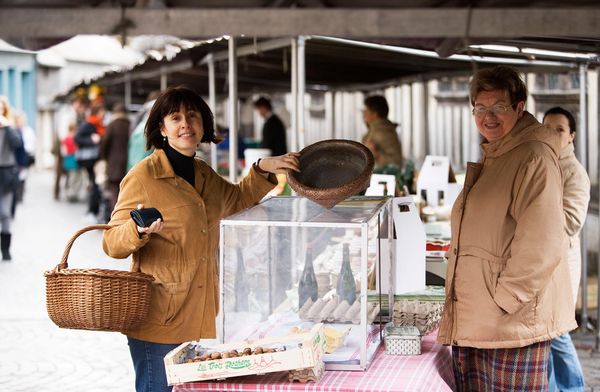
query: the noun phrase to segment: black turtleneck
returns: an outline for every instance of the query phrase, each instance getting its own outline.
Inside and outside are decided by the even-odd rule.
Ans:
[[[167,143],[164,150],[169,161],[176,175],[180,176],[193,186],[195,185],[194,177],[194,157],[187,156],[182,154],[173,148]]]

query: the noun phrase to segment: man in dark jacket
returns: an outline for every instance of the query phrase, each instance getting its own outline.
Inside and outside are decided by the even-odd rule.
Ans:
[[[286,129],[283,123],[279,117],[272,113],[272,106],[270,101],[266,97],[261,97],[254,102],[254,106],[261,117],[265,120],[262,131],[262,137],[261,148],[271,149],[271,156],[279,156],[287,153],[286,138]]]
[[[117,199],[119,190],[119,184],[126,174],[127,168],[127,159],[130,125],[130,121],[127,116],[126,109],[123,103],[116,103],[113,107],[111,121],[108,125],[100,147],[100,157],[106,161],[106,176],[107,180],[105,189],[106,197],[106,210],[104,219],[109,218]]]

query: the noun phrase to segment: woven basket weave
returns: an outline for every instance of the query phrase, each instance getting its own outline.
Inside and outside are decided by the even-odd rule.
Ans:
[[[67,261],[70,250],[76,238],[85,232],[98,229],[105,230],[112,227],[109,225],[93,225],[81,229],[74,234],[66,246],[60,263],[52,270],[45,272],[46,282],[46,300],[49,317],[56,325],[63,328],[105,331],[115,331],[124,332],[135,328],[140,325],[146,316],[148,309],[150,297],[150,287],[154,278],[144,273],[101,269],[69,269]]]

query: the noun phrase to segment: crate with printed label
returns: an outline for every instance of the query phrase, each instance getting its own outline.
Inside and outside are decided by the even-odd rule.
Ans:
[[[203,346],[196,342],[188,342],[182,344],[167,354],[164,359],[168,384],[172,385],[188,382],[228,378],[249,375],[258,375],[272,372],[305,369],[313,369],[315,374],[322,374],[324,366],[322,359],[325,341],[323,331],[323,324],[318,323],[308,332],[292,334],[284,337],[263,339],[254,341],[245,341],[207,346]]]

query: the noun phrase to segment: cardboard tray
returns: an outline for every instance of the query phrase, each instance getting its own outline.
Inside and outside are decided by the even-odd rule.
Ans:
[[[210,360],[199,362],[185,363],[185,358],[189,356],[189,350],[196,342],[185,342],[167,354],[164,359],[168,385],[180,384],[187,382],[220,379],[249,375],[258,375],[273,372],[312,368],[322,365],[325,340],[323,332],[323,323],[318,323],[308,333],[294,334],[283,337],[262,339],[253,341],[245,341],[208,346],[207,349],[223,352],[235,349],[241,351],[247,347],[253,349],[257,347],[292,344],[297,347],[282,351],[229,358]],[[301,342],[301,348],[296,344]]]

